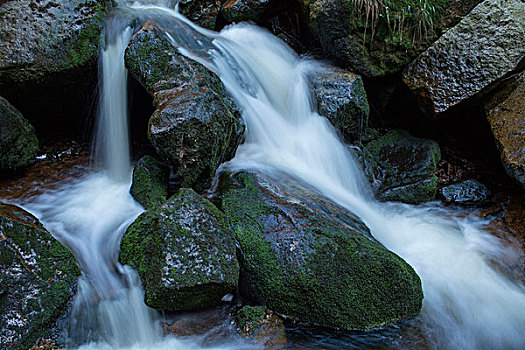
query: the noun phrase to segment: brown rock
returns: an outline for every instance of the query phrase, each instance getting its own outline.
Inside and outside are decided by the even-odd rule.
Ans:
[[[501,159],[508,174],[519,182],[522,187],[525,188],[525,73],[521,77],[519,84],[505,100],[488,112],[488,119],[499,150]]]

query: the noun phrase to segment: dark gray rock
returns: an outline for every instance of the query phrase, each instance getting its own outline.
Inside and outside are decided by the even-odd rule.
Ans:
[[[244,126],[240,119],[240,115],[234,102],[217,76],[201,65],[180,55],[159,33],[158,29],[149,22],[133,37],[125,57],[126,65],[134,77],[141,82],[154,97],[157,108],[150,119],[148,135],[158,154],[173,167],[176,179],[180,181],[183,187],[191,187],[199,191],[209,188],[216,170],[220,164],[232,158],[244,134]]]
[[[405,261],[385,248],[372,237],[368,229],[356,216],[322,197],[311,189],[289,178],[279,178],[278,182],[262,175],[240,173],[230,177],[223,186],[222,205],[227,219],[235,232],[240,246],[239,255],[241,268],[240,291],[243,296],[295,320],[348,329],[357,328],[361,329],[372,328],[412,316],[420,311],[423,296],[419,277]]]
[[[368,123],[369,107],[366,93],[361,76],[342,70],[333,69],[323,71],[316,74],[312,77],[312,82],[314,93],[318,107],[319,114],[327,118],[348,140],[352,142],[361,140]]]
[[[144,287],[146,305],[161,310],[190,310],[214,306],[220,303],[223,296],[235,290],[238,282],[239,270],[235,249],[235,236],[226,222],[223,215],[213,204],[190,189],[181,189],[178,195],[171,198],[159,208],[141,214],[128,229],[121,243],[120,261],[138,270]]]
[[[490,198],[490,192],[486,186],[475,180],[468,180],[450,185],[442,188],[439,194],[444,203],[450,204],[471,205],[480,205],[486,203]]]
[[[259,20],[261,16],[268,7],[271,1],[269,0],[228,0],[223,3],[221,10],[221,13],[228,21],[233,22],[247,21],[250,20],[255,21]]]
[[[463,101],[482,93],[505,76],[518,68],[523,60],[525,53],[525,1],[516,1],[485,0],[475,8],[458,24],[447,32],[426,51],[407,67],[403,75],[403,80],[418,96],[418,101],[429,115],[435,115],[443,112]]]
[[[195,23],[196,23],[203,27],[210,29],[214,29],[217,17],[219,13],[221,6],[221,0],[179,0],[179,8],[181,13]]]
[[[0,169],[7,169],[11,170],[32,164],[35,160],[38,150],[38,140],[33,126],[23,117],[21,113],[6,100],[0,97]]]
[[[147,210],[151,210],[166,202],[168,194],[168,185],[170,170],[167,166],[158,161],[154,158],[150,156],[145,156],[137,162],[133,172],[133,178],[130,192],[134,199],[138,202]]]
[[[80,274],[72,254],[46,231],[37,219],[20,208],[0,203],[0,349],[30,349],[39,338],[50,335],[57,321],[66,311],[70,300],[74,294],[77,279]]]
[[[15,85],[41,82],[56,73],[67,72],[77,69],[81,70],[87,66],[92,65],[96,67],[101,30],[104,22],[104,10],[109,1],[97,0],[19,0],[0,2],[0,65],[0,91],[11,88]],[[79,74],[77,83],[82,84],[81,74]]]
[[[382,201],[399,201],[414,204],[434,200],[436,194],[438,179],[435,173],[437,164],[441,156],[439,145],[434,141],[413,137],[407,131],[395,130],[367,144],[364,149],[365,155],[370,163],[374,164],[375,173],[373,177],[381,183],[376,190],[376,196]]]

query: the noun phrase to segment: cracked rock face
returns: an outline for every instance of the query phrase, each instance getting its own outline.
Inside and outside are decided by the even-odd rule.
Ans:
[[[435,115],[443,112],[463,101],[482,93],[493,84],[518,68],[523,61],[525,53],[525,1],[515,1],[485,0],[471,11],[467,16],[454,27],[448,31],[426,51],[407,67],[403,75],[403,80],[418,97],[418,101],[429,115]]]
[[[239,272],[239,266],[236,258],[234,234],[228,226],[221,212],[211,203],[190,189],[181,189],[178,194],[157,209],[143,213],[128,229],[122,241],[120,259],[122,263],[127,264],[138,270],[145,290],[146,305],[161,310],[187,310],[203,308],[217,305],[225,295],[236,289]]]
[[[73,257],[69,250],[52,237],[35,217],[18,207],[0,203],[0,344],[9,348],[29,348],[40,338],[44,336],[52,336],[56,328],[57,320],[66,312],[69,301],[73,295],[79,273]]]

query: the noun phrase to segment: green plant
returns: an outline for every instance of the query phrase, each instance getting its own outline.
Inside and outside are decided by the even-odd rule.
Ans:
[[[372,42],[379,31],[385,38],[389,38],[391,41],[401,43],[408,41],[412,46],[422,41],[429,36],[434,34],[435,26],[435,20],[440,13],[444,8],[448,0],[352,0],[353,19],[358,21],[361,26],[364,26],[363,43],[365,46],[368,32],[370,28],[370,38]]]

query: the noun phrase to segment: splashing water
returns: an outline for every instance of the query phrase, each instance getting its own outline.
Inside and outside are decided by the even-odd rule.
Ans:
[[[173,11],[156,9],[189,26],[201,36],[200,50],[195,50],[195,44],[188,45],[180,30],[166,30],[167,35],[180,52],[206,66],[219,76],[240,107],[247,127],[246,141],[239,148],[234,159],[222,167],[232,170],[254,169],[276,176],[283,171],[300,179],[313,186],[326,196],[357,214],[369,227],[376,238],[387,247],[408,261],[422,278],[425,298],[421,317],[423,330],[429,339],[429,346],[435,348],[480,349],[486,348],[515,349],[525,348],[525,288],[509,280],[491,266],[491,262],[513,252],[503,248],[499,240],[484,231],[480,221],[459,218],[459,214],[436,206],[414,206],[392,203],[380,203],[375,200],[358,164],[339,139],[332,126],[315,112],[308,83],[308,75],[322,69],[319,64],[308,60],[302,60],[280,40],[263,30],[252,25],[242,24],[228,27],[219,34],[200,29]]]
[[[301,59],[281,41],[255,26],[243,24],[228,27],[219,34],[199,28],[173,10],[160,6],[144,6],[145,2],[126,1],[144,17],[149,17],[162,24],[167,36],[182,53],[206,66],[217,74],[240,106],[247,127],[246,142],[240,146],[234,159],[223,166],[231,170],[252,169],[276,176],[283,171],[314,186],[326,196],[361,217],[379,241],[408,261],[422,278],[425,297],[421,319],[431,347],[467,349],[488,348],[516,349],[525,347],[525,292],[523,287],[511,282],[491,267],[490,261],[508,253],[496,239],[482,230],[481,223],[459,218],[454,212],[437,207],[379,203],[375,200],[360,168],[328,122],[315,113],[308,83],[308,75],[322,69],[316,62]],[[104,68],[114,73],[104,73],[104,84],[115,84],[105,91],[116,94],[103,100],[102,105],[116,103],[120,105],[102,107],[102,115],[107,115],[110,120],[100,122],[99,134],[106,134],[107,138],[96,136],[103,146],[96,146],[97,154],[102,154],[103,171],[64,185],[60,190],[37,197],[25,206],[44,222],[46,227],[71,248],[84,272],[73,308],[72,344],[95,349],[123,348],[130,349],[189,349],[200,348],[194,342],[162,337],[156,314],[144,305],[142,292],[135,273],[117,262],[118,246],[124,230],[143,209],[135,203],[129,194],[129,151],[127,137],[125,98],[125,70],[123,66],[123,53],[131,32],[125,30],[108,47],[103,54]],[[172,1],[150,2],[155,4],[174,6]],[[245,350],[247,345],[229,344],[226,348],[236,346]],[[111,144],[115,135],[120,135],[116,146]],[[110,125],[120,119],[118,128]]]

